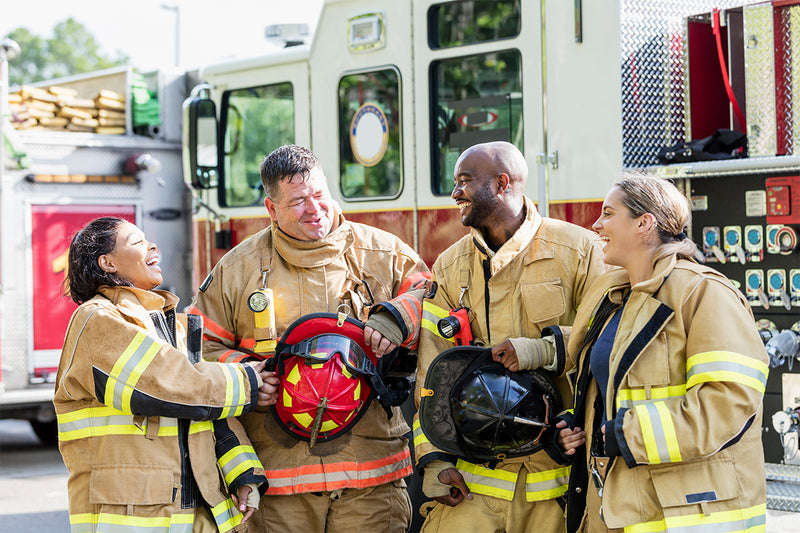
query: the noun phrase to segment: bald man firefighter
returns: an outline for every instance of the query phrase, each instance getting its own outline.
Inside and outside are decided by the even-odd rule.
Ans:
[[[504,142],[492,142],[471,147],[462,153],[455,165],[453,197],[461,213],[462,223],[472,231],[441,254],[432,268],[432,285],[424,297],[419,337],[416,399],[418,407],[422,396],[443,393],[425,382],[431,363],[442,351],[460,344],[492,347],[492,357],[511,371],[542,368],[551,373],[566,405],[571,405],[571,394],[563,372],[566,361],[556,348],[567,334],[588,283],[605,270],[596,234],[575,225],[540,216],[531,200],[523,194],[528,174],[525,158],[514,145]],[[507,531],[563,532],[565,518],[559,501],[566,492],[569,472],[560,455],[540,445],[533,454],[516,457],[496,452],[493,460],[470,462],[474,454],[448,452],[433,445],[429,436],[441,429],[437,426],[422,428],[416,416],[413,435],[417,468],[423,476],[423,492],[434,500],[422,528],[422,532]],[[391,316],[405,318],[401,308],[390,301],[382,304],[395,312],[378,312],[367,326],[377,325]],[[411,319],[403,327],[411,330]]]
[[[249,522],[249,531],[285,531],[336,532],[373,531],[404,532],[409,528],[411,511],[404,478],[413,472],[406,434],[410,431],[398,407],[375,401],[367,404],[365,389],[376,384],[374,367],[377,361],[364,342],[363,323],[372,304],[395,297],[427,267],[414,251],[393,234],[346,220],[331,196],[319,159],[307,148],[291,145],[276,149],[265,158],[260,168],[271,225],[236,246],[221,259],[199,289],[191,312],[204,315],[204,354],[224,362],[265,358],[279,361],[276,369],[282,380],[279,404],[273,412],[255,412],[241,419],[265,470],[269,484],[258,511]],[[326,387],[318,372],[332,371],[335,395],[302,388],[310,383]],[[335,404],[334,396],[348,393],[349,403]],[[300,405],[311,402],[313,410],[300,412]]]

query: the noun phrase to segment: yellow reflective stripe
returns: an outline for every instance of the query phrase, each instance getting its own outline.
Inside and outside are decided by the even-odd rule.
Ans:
[[[643,388],[631,389],[619,389],[617,396],[616,403],[617,409],[624,407],[630,408],[638,404],[670,398],[675,398],[685,396],[686,388],[686,384],[663,387],[651,387],[650,392],[650,398],[647,397],[647,390]]]
[[[428,330],[441,339],[446,340],[454,344],[456,340],[453,338],[445,338],[439,333],[437,324],[438,324],[439,319],[449,316],[449,311],[433,304],[427,301],[423,301],[421,322],[420,323],[421,327]]]
[[[211,509],[212,514],[220,532],[223,533],[232,529],[241,524],[242,516],[239,512],[230,498],[223,501]]]
[[[636,405],[634,409],[638,417],[649,464],[659,464],[669,462],[678,462],[682,460],[672,417],[668,409],[663,401]]]
[[[469,490],[474,493],[498,498],[509,501],[513,500],[516,482],[519,473],[510,472],[501,470],[493,470],[459,459],[455,465],[461,473]]]
[[[567,466],[540,472],[528,473],[526,477],[526,501],[530,502],[547,500],[556,498],[565,494],[568,488],[568,484],[571,467]]]
[[[763,395],[769,371],[766,363],[734,352],[722,351],[712,351],[692,355],[687,360],[687,387],[691,387],[704,382],[734,382],[750,387]]]
[[[143,373],[160,349],[161,345],[143,333],[138,332],[114,364],[107,381],[104,399],[105,404],[114,407],[127,413],[132,413],[130,406],[130,399],[136,384]]]
[[[707,515],[702,513],[680,516],[669,517],[661,520],[632,525],[624,528],[624,533],[658,533],[662,532],[679,533],[688,533],[698,531],[724,531],[730,533],[762,533],[766,531],[766,504],[760,504],[749,508],[728,511],[712,512]]]
[[[199,433],[206,431],[213,431],[213,422],[209,421],[191,421],[189,431],[190,434],[194,434]]]
[[[116,409],[104,406],[88,408],[58,415],[58,439],[63,442],[92,437],[97,437],[109,435],[143,435],[146,431],[146,420],[142,430],[133,424],[133,416]],[[158,436],[177,436],[177,419],[162,417],[159,425]]]
[[[70,533],[87,533],[99,531],[110,533],[191,533],[194,520],[194,512],[204,512],[201,510],[192,510],[188,513],[177,513],[170,516],[149,517],[122,515],[107,513],[86,513],[70,515]]]
[[[232,416],[238,416],[242,414],[244,406],[247,402],[245,395],[244,376],[239,370],[237,364],[223,364],[226,380],[225,403],[220,418],[226,418]]]
[[[226,483],[230,485],[234,479],[250,468],[262,468],[261,464],[252,446],[246,445],[240,445],[234,447],[218,459],[218,463],[223,472]]]
[[[413,445],[416,447],[422,444],[430,443],[429,439],[425,435],[421,428],[421,424],[418,418],[414,420],[412,427],[413,427]]]

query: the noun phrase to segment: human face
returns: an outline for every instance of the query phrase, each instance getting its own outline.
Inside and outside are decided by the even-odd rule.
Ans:
[[[163,280],[159,263],[159,253],[155,244],[146,240],[143,232],[136,226],[128,222],[123,222],[117,229],[116,243],[113,252],[98,257],[98,264],[104,271],[114,273],[121,278],[130,281],[134,287],[145,290],[150,290],[161,284]]]
[[[457,161],[454,173],[454,186],[451,196],[456,202],[460,212],[463,226],[483,228],[500,202],[495,193],[495,179],[487,160],[478,153],[473,152],[465,154]]]
[[[310,171],[307,179],[303,180],[301,175],[294,175],[290,183],[289,178],[282,179],[279,183],[279,193],[276,198],[265,198],[265,205],[272,219],[280,229],[293,238],[303,241],[313,241],[321,239],[330,233],[333,225],[333,217],[332,200],[327,184],[327,180],[321,168],[317,166]]]
[[[623,204],[624,192],[618,187],[613,187],[607,195],[603,203],[601,216],[594,222],[592,228],[598,233],[605,244],[603,250],[605,263],[626,268],[636,259],[637,253],[641,248],[642,242],[642,220],[647,214],[635,218],[630,209]]]

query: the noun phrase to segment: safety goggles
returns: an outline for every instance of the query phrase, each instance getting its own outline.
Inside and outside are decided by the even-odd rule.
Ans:
[[[286,347],[281,353],[284,358],[288,356],[300,356],[309,364],[321,364],[330,360],[337,355],[349,372],[357,375],[372,376],[377,375],[376,367],[356,342],[345,336],[333,334],[322,334]]]

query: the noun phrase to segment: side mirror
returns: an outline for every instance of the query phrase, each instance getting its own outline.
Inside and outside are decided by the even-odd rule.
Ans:
[[[215,104],[211,99],[190,97],[183,103],[183,122],[184,126],[183,143],[183,155],[184,179],[190,186],[196,189],[207,189],[216,187],[218,183],[218,154],[217,149],[218,127]]]

